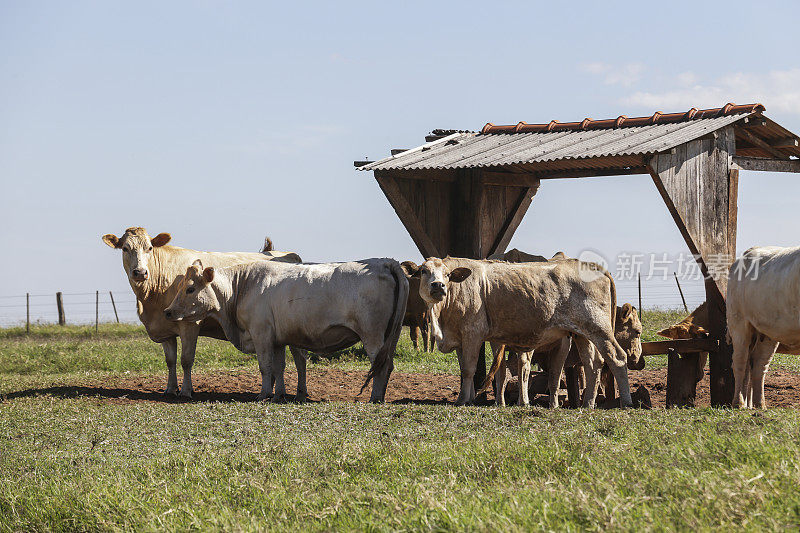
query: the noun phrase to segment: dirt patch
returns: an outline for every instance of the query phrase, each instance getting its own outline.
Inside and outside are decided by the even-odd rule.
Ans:
[[[13,392],[4,396],[5,400],[38,395],[50,395],[67,398],[76,397],[98,397],[117,403],[148,401],[177,403],[184,400],[163,395],[167,376],[156,375],[146,377],[110,379],[85,383],[79,386],[67,385]],[[386,401],[393,403],[442,404],[454,403],[458,395],[460,379],[456,376],[448,374],[395,373],[391,376]],[[194,375],[194,401],[255,401],[261,384],[260,374],[250,371],[230,371]],[[368,402],[370,388],[359,394],[366,373],[362,371],[345,371],[334,369],[309,370],[307,382],[310,400],[317,402]],[[800,407],[800,374],[781,370],[768,372],[765,389],[767,405],[771,407]],[[666,396],[666,369],[630,372],[631,390],[643,384],[650,392],[653,407],[664,407]],[[708,372],[698,385],[696,406],[701,407],[710,405],[709,377]],[[286,385],[290,401],[296,388],[297,373],[286,371]],[[490,392],[488,400],[493,400]]]

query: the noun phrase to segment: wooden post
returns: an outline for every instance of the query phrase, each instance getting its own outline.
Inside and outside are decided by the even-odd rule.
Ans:
[[[683,292],[681,286],[677,277],[677,273],[675,271],[674,274],[676,282],[683,305],[686,312],[688,313],[688,309]]]
[[[98,333],[99,323],[99,290],[97,290],[96,293],[96,318],[95,331],[96,335]]]
[[[696,397],[697,371],[699,363],[699,353],[696,352],[692,353],[680,354],[671,348],[668,351],[667,386],[666,407],[694,407]]]
[[[641,275],[641,274],[639,271],[638,276],[638,296],[639,312],[639,316],[641,322],[643,315],[642,292]]]
[[[112,291],[109,291],[109,293],[112,305],[116,320],[116,323],[119,323],[119,319],[116,306],[115,307],[115,302],[114,300]]]
[[[30,334],[30,294],[26,292],[26,334]]]
[[[56,292],[56,298],[58,317],[58,324],[63,327],[66,323],[64,310],[62,292]]]
[[[648,169],[659,192],[691,252],[696,255],[701,270],[706,279],[706,299],[709,309],[709,329],[711,338],[719,342],[719,349],[710,353],[711,393],[711,406],[730,405],[733,399],[732,348],[726,342],[725,295],[727,287],[727,270],[735,257],[738,183],[738,170],[732,166],[732,158],[735,151],[735,126],[727,126],[706,137],[691,141],[677,147],[673,152],[654,155],[649,162]]]

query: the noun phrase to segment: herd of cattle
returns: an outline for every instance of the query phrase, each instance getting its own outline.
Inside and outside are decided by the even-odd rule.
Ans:
[[[223,253],[201,252],[167,245],[171,235],[162,233],[151,238],[143,227],[131,227],[120,237],[104,234],[103,242],[122,251],[124,268],[137,300],[137,313],[152,340],[162,344],[168,371],[166,393],[192,397],[191,375],[198,335],[227,340],[243,353],[255,353],[263,381],[259,399],[281,400],[284,396],[285,347],[289,346],[298,374],[296,399],[306,399],[306,350],[325,353],[340,350],[361,342],[372,363],[362,389],[372,380],[371,402],[383,402],[393,365],[393,357],[403,324],[409,326],[415,348],[421,339],[426,350],[430,338],[444,354],[456,350],[462,379],[457,405],[474,402],[476,394],[473,378],[484,342],[491,343],[495,360],[482,388],[494,381],[496,403],[502,405],[512,366],[519,378],[518,404],[529,405],[529,371],[534,361],[546,372],[550,407],[556,407],[563,370],[579,370],[584,388],[582,396],[583,407],[594,407],[600,382],[618,385],[620,406],[632,406],[627,369],[642,370],[641,326],[637,311],[629,303],[618,307],[614,280],[602,266],[556,254],[551,260],[513,250],[487,260],[456,258],[429,258],[420,265],[381,258],[339,263],[307,264],[296,253],[275,251],[268,239],[261,253]],[[800,353],[800,248],[752,248],[734,263],[731,272],[751,271],[757,261],[758,276],[730,276],[727,300],[729,336],[734,348],[735,406],[764,406],[764,376],[774,352]],[[659,333],[672,339],[707,336],[708,314],[703,305],[683,321]],[[181,338],[182,387],[177,383],[177,337]]]

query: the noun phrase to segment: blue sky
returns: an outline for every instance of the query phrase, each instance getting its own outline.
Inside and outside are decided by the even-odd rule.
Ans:
[[[418,252],[370,175],[353,171],[352,160],[384,157],[392,147],[415,147],[432,128],[478,129],[486,123],[540,122],[646,114],[758,101],[767,105],[767,115],[794,132],[800,132],[800,67],[798,63],[797,3],[786,2],[676,2],[657,4],[637,2],[319,2],[0,2],[0,248],[3,256],[0,295],[95,289],[129,291],[118,254],[99,241],[102,234],[141,224],[152,233],[171,231],[175,245],[212,250],[255,250],[269,234],[278,248],[296,251],[311,262],[378,256],[419,259]],[[547,255],[561,249],[573,254],[590,247],[612,257],[621,251],[679,253],[686,249],[648,176],[549,181],[543,185],[511,246]],[[739,249],[758,244],[798,245],[800,175],[742,173],[740,193]]]

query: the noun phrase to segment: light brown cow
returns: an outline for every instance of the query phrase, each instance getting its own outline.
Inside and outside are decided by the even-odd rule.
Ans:
[[[122,251],[123,266],[137,300],[137,313],[152,341],[162,344],[168,371],[168,379],[165,394],[178,394],[178,388],[176,367],[177,361],[177,337],[181,337],[181,365],[183,369],[183,382],[180,392],[181,396],[190,398],[192,394],[191,370],[194,362],[197,339],[199,335],[226,340],[225,333],[217,322],[211,319],[200,322],[174,322],[164,318],[164,310],[171,303],[188,267],[199,257],[205,265],[218,267],[267,260],[295,263],[302,261],[294,252],[279,252],[271,249],[271,241],[267,240],[263,253],[236,252],[230,253],[202,252],[167,245],[171,238],[169,233],[161,233],[152,239],[143,227],[130,227],[120,238],[110,233],[101,238],[109,246]],[[291,348],[298,372],[298,383],[297,398],[301,400],[307,396],[305,379],[306,355],[304,351]]]
[[[616,290],[610,274],[597,265],[574,260],[537,263],[512,263],[447,257],[426,259],[416,274],[420,276],[420,294],[429,306],[432,331],[440,350],[445,353],[457,350],[462,382],[457,405],[473,402],[475,395],[473,379],[481,346],[487,341],[521,348],[530,351],[549,345],[573,334],[587,342],[578,342],[581,357],[593,377],[600,370],[591,354],[590,344],[596,345],[601,360],[609,363],[619,384],[622,406],[632,405],[628,383],[625,352],[614,338],[613,324],[616,307]],[[551,375],[559,376],[569,350],[562,349],[552,363],[555,370]],[[551,392],[550,406],[558,407],[558,397]],[[557,383],[549,389],[557,391]]]
[[[412,261],[405,261],[401,263],[401,267],[406,274],[407,279],[409,283],[409,295],[405,314],[402,325],[409,327],[411,340],[415,350],[419,350],[419,339],[421,333],[424,350],[428,351],[429,347],[430,331],[427,317],[428,313],[427,306],[419,293],[419,278],[411,275],[420,268]]]
[[[548,347],[543,347],[531,354],[526,354],[512,362],[511,357],[504,359],[501,355],[498,361],[497,345],[492,347],[496,357],[484,384],[486,387],[494,375],[495,381],[495,401],[497,405],[505,406],[505,390],[511,376],[520,374],[519,364],[528,366],[526,370],[530,371],[529,362],[535,362],[544,371],[549,372],[552,360],[556,359],[561,345],[557,343]],[[614,336],[627,355],[627,368],[633,370],[641,370],[644,366],[644,359],[642,355],[641,341],[642,325],[635,307],[626,302],[622,307],[617,306],[614,327]],[[576,371],[581,372],[583,366],[577,344],[573,342],[564,365],[565,369],[572,368]],[[584,390],[584,406],[593,407],[597,393],[597,386],[592,390]],[[596,351],[592,345],[592,356],[597,357]],[[579,399],[570,397],[570,401]]]

